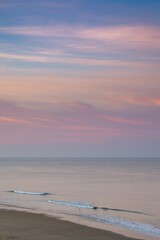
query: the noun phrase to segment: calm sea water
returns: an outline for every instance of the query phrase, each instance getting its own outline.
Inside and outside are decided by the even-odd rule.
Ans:
[[[79,219],[84,224],[91,222],[98,227],[101,225],[106,226],[115,226],[125,231],[126,229],[136,232],[143,233],[147,236],[160,238],[160,159],[108,159],[100,159],[96,158],[90,159],[59,159],[6,159],[0,159],[0,206],[4,207],[13,206],[18,208],[34,210],[48,214],[64,214],[66,219],[74,216]]]

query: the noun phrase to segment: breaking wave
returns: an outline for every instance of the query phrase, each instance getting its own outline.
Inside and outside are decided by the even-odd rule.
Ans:
[[[62,201],[58,201],[50,200],[47,202],[51,203],[64,205],[69,206],[81,208],[84,208],[93,209],[93,207],[91,203],[76,202],[72,202]]]
[[[143,214],[144,214],[144,213],[136,211],[127,210],[119,209],[110,208],[102,207],[98,207],[94,206],[90,203],[77,202],[73,202],[61,201],[50,200],[47,202],[51,203],[65,205],[74,207],[85,208],[96,210],[100,209],[102,210],[109,211],[107,210],[114,211],[126,212],[130,213]]]
[[[20,194],[33,195],[50,195],[50,193],[44,192],[30,192],[22,191],[18,191],[12,190],[14,191],[8,191],[10,192],[17,193],[15,194]]]

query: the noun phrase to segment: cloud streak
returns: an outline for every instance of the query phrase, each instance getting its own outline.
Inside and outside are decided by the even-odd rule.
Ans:
[[[45,57],[41,56],[25,55],[10,54],[6,53],[0,53],[0,58],[10,60],[17,60],[21,61],[34,62],[40,62],[42,63],[49,62],[49,59]]]
[[[139,121],[130,119],[115,117],[106,115],[101,117],[103,118],[110,121],[117,122],[125,124],[142,125],[146,124],[147,123],[143,121]]]
[[[160,49],[160,26],[153,26],[137,25],[133,26],[125,25],[107,26],[99,27],[87,27],[63,25],[55,25],[53,26],[26,26],[4,27],[0,27],[0,31],[1,33],[18,35],[22,35],[40,37],[64,38],[67,39],[80,39],[93,40],[102,42],[106,44],[110,44],[113,46],[125,46],[122,48],[140,48],[144,49],[145,48]]]
[[[157,88],[158,84],[157,79],[152,78],[152,82],[149,86],[148,79],[136,76],[131,79],[130,75],[125,75],[117,73],[114,77],[112,76],[105,79],[90,76],[90,78],[63,77],[39,76],[34,77],[26,76],[1,76],[0,87],[0,95],[2,100],[9,101],[13,101],[21,106],[32,109],[47,109],[51,111],[55,109],[71,111],[73,109],[82,109],[87,111],[91,111],[95,108],[108,110],[111,109],[115,111],[124,109],[127,111],[135,111],[143,107],[144,108],[148,109],[153,106],[158,109],[159,107],[159,92]],[[144,85],[148,85],[149,89],[145,89]],[[140,81],[142,85],[140,86]]]
[[[4,117],[1,116],[0,118],[0,122],[5,123],[5,122],[9,123],[24,124],[26,125],[27,123],[27,125],[32,123],[30,121],[26,121],[21,119],[16,119],[12,118]]]
[[[89,58],[77,57],[68,55],[68,58],[66,55],[65,57],[61,56],[49,56],[51,57],[40,55],[21,55],[4,53],[0,53],[0,59],[3,59],[11,61],[14,60],[19,61],[41,63],[53,63],[69,65],[75,65],[103,67],[120,67],[137,68],[141,68],[147,66],[151,67],[153,65],[154,67],[159,66],[159,62],[155,63],[154,63],[150,61],[146,62],[147,61],[127,61],[123,60],[103,59],[99,59],[95,57],[92,59],[88,57]]]

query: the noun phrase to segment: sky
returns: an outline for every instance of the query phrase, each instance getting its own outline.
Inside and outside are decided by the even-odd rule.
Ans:
[[[0,0],[0,157],[142,157],[160,157],[160,13],[160,0],[72,0],[68,1],[46,0]]]

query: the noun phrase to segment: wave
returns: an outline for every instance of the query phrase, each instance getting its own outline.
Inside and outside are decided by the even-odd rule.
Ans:
[[[100,207],[94,206],[90,203],[79,202],[75,202],[59,201],[49,200],[48,202],[52,203],[65,205],[74,207],[85,208],[96,210],[101,209],[99,210],[109,211],[113,211],[124,212],[131,213],[142,214],[146,215],[146,214],[142,212],[129,210],[121,209],[110,208],[104,207]],[[7,192],[12,192],[18,194],[35,195],[51,195],[50,193],[44,192],[30,192],[22,191],[12,190],[14,191],[9,191]]]
[[[93,206],[91,203],[73,202],[59,201],[49,200],[48,202],[57,204],[61,204],[69,206],[78,207],[91,209],[96,210],[101,209],[99,210],[112,211],[126,212],[129,213],[142,214],[146,215],[146,214],[142,212],[129,210],[117,209],[112,208],[100,207]]]
[[[106,210],[113,211],[117,211],[131,213],[142,214],[146,214],[142,212],[128,210],[118,209],[110,208],[102,207],[98,207],[94,206],[90,203],[76,202],[72,202],[60,201],[50,200],[47,202],[52,203],[59,204],[75,207],[86,208],[96,210],[100,209],[103,210],[108,211]]]
[[[93,207],[91,203],[76,202],[72,202],[62,201],[58,201],[50,200],[47,202],[51,203],[64,205],[69,206],[81,208],[93,209]]]
[[[50,193],[44,192],[33,192],[19,191],[14,190],[12,191],[8,191],[10,192],[17,193],[15,194],[20,194],[33,195],[50,195]]]
[[[101,222],[116,226],[127,229],[135,231],[141,233],[158,237],[160,237],[160,228],[158,228],[152,225],[148,224],[140,223],[141,222],[132,221],[125,219],[114,216],[101,216],[89,215],[91,216],[86,216],[87,218]]]

